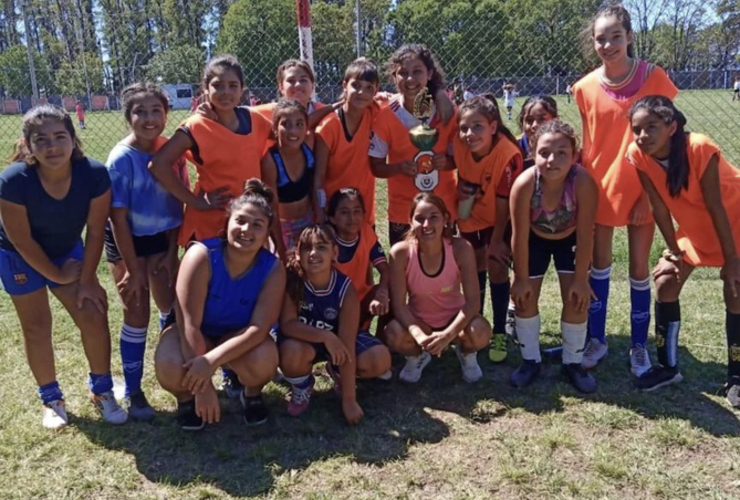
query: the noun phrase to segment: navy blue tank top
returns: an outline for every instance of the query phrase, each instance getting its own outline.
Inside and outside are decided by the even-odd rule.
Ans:
[[[277,189],[279,202],[283,203],[287,203],[299,201],[308,196],[311,188],[311,181],[313,176],[315,163],[314,156],[309,146],[304,143],[301,146],[306,162],[306,166],[300,179],[296,181],[292,181],[286,170],[284,163],[277,146],[273,146],[269,151],[274,161],[277,168]]]
[[[316,328],[330,331],[338,335],[339,330],[339,314],[350,282],[349,278],[333,268],[329,286],[324,290],[316,290],[307,279],[305,283],[303,300],[300,302],[298,314],[300,321],[308,325]]]
[[[219,337],[229,333],[243,329],[249,325],[251,317],[264,284],[277,262],[277,258],[264,248],[259,251],[251,268],[241,275],[232,279],[228,272],[224,258],[224,243],[214,239],[203,243],[208,249],[211,276],[208,286],[208,291],[204,308],[201,330],[204,335],[211,337]]]

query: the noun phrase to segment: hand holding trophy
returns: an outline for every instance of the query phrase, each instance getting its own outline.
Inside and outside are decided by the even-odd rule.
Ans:
[[[431,95],[429,95],[427,89],[424,87],[414,100],[414,106],[413,115],[422,123],[409,130],[409,137],[413,145],[417,147],[419,151],[414,158],[418,172],[415,178],[415,186],[421,191],[433,191],[437,186],[439,182],[439,174],[432,164],[432,160],[435,154],[433,149],[438,139],[439,134],[438,130],[429,126],[427,122],[432,117],[433,111],[433,100]]]

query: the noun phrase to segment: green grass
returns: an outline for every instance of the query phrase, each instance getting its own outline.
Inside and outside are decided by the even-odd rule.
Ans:
[[[225,413],[221,422],[196,435],[181,433],[174,423],[175,400],[157,385],[151,361],[157,333],[150,333],[144,387],[159,415],[153,424],[128,423],[119,429],[102,424],[85,397],[86,364],[77,330],[57,303],[53,302],[58,376],[66,395],[73,425],[59,433],[42,430],[35,385],[26,364],[17,318],[5,293],[0,300],[0,499],[122,499],[213,499],[254,497],[272,499],[437,499],[502,498],[513,499],[737,499],[740,488],[740,421],[716,393],[725,377],[724,309],[717,269],[700,270],[693,274],[682,295],[683,321],[679,350],[685,382],[648,395],[633,390],[628,376],[629,316],[625,233],[616,232],[614,279],[609,313],[610,357],[594,372],[600,384],[597,394],[583,397],[558,378],[558,365],[546,365],[541,381],[524,391],[513,390],[506,380],[521,359],[514,349],[505,364],[493,366],[481,353],[485,379],[472,386],[462,382],[456,357],[449,352],[428,367],[421,382],[412,388],[399,383],[361,382],[357,393],[366,415],[362,424],[352,429],[345,426],[339,403],[322,371],[309,413],[297,420],[286,415],[286,387],[270,383],[266,389],[266,402],[272,413],[269,423],[257,429],[242,426],[238,404],[222,399]],[[125,133],[120,115],[90,114],[86,141],[89,154],[104,159],[115,140]],[[544,344],[558,343],[560,301],[554,276],[548,275],[541,300]],[[114,376],[122,374],[117,349],[121,313],[108,270],[101,266],[99,275],[110,296],[114,352]],[[94,136],[106,118],[118,124],[119,135],[108,141]],[[384,183],[379,183],[378,198],[382,215],[386,200]],[[384,242],[386,226],[381,216],[378,226]],[[565,117],[576,111],[563,105]],[[663,245],[658,239],[653,257]]]

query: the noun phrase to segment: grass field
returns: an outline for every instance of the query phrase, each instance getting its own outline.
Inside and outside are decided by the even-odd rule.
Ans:
[[[309,413],[296,420],[286,415],[286,387],[271,383],[266,389],[266,402],[272,413],[269,423],[257,429],[242,426],[238,404],[222,399],[225,412],[221,422],[196,435],[180,432],[174,421],[175,402],[154,380],[152,356],[157,333],[150,332],[144,387],[159,415],[153,424],[128,423],[118,429],[102,424],[86,398],[86,364],[78,334],[67,315],[54,303],[54,336],[59,380],[65,392],[73,424],[63,432],[51,433],[41,427],[39,401],[24,356],[17,318],[6,295],[0,299],[0,499],[213,499],[255,497],[270,499],[479,499],[738,499],[740,495],[740,417],[716,393],[725,377],[724,309],[717,269],[696,271],[682,294],[683,318],[680,355],[685,382],[650,395],[637,392],[630,384],[626,353],[629,346],[629,301],[626,264],[626,237],[620,230],[615,240],[615,264],[608,327],[611,353],[607,361],[594,372],[600,386],[596,394],[584,397],[558,378],[558,365],[547,365],[540,382],[522,392],[509,386],[508,377],[521,359],[514,349],[505,364],[493,366],[481,352],[484,379],[474,386],[462,382],[456,357],[450,352],[428,366],[419,385],[410,387],[397,382],[360,382],[357,394],[366,418],[358,427],[348,429],[323,368]],[[83,134],[89,154],[102,159],[125,130],[120,114],[89,114],[90,129]],[[559,292],[553,275],[549,275],[542,294],[543,344],[558,343]],[[99,275],[111,298],[110,322],[116,347],[121,316],[109,272],[101,266]],[[716,95],[727,98],[715,119],[689,113],[690,122],[717,127],[721,120],[729,120],[729,93]],[[118,132],[110,139],[96,138],[98,129],[115,125]],[[377,192],[381,215],[387,199],[382,182]],[[563,106],[565,117],[577,124],[575,106]],[[6,124],[18,118],[1,117],[0,133],[7,138]],[[121,367],[115,347],[113,373],[120,377]],[[737,128],[732,120],[720,124],[729,133]],[[695,94],[682,94],[687,110]],[[653,253],[654,261],[664,243],[658,239]],[[702,104],[708,114],[716,105]],[[718,139],[726,150],[736,149]]]

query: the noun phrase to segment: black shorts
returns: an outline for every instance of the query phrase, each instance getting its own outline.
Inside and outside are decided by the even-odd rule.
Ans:
[[[471,243],[471,244],[475,250],[488,246],[495,228],[491,226],[478,231],[466,232],[460,231],[460,236]],[[510,221],[509,221],[505,230],[504,239],[508,246],[511,246],[512,227]]]
[[[169,247],[169,237],[166,231],[154,234],[155,235],[139,236],[132,235],[136,257],[146,257],[167,251]],[[106,223],[104,245],[107,262],[116,262],[123,259],[116,244],[112,229],[110,223]]]
[[[555,263],[555,267],[558,273],[573,274],[575,269],[576,234],[575,232],[565,238],[557,240],[551,240],[542,238],[530,230],[529,239],[529,278],[542,278],[545,274],[549,266],[551,258]]]
[[[403,240],[406,234],[411,228],[410,224],[397,223],[389,222],[389,230],[388,234],[389,236],[390,246],[393,246],[394,244]]]

